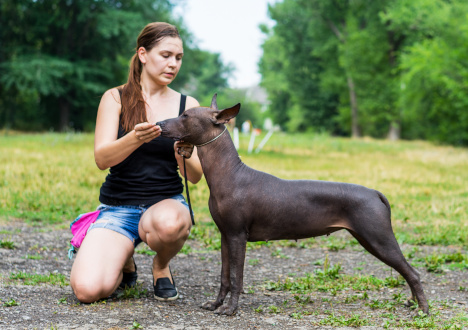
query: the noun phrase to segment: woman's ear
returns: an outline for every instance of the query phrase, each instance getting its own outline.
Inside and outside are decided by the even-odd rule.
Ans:
[[[146,55],[147,53],[145,48],[143,47],[139,47],[137,51],[137,54],[141,63],[144,64],[146,63]]]

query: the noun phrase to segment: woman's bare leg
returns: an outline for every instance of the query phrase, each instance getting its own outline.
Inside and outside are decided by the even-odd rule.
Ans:
[[[166,199],[150,207],[143,215],[140,221],[139,228],[139,234],[141,239],[153,250],[157,253],[153,260],[153,273],[155,281],[159,278],[166,277],[171,278],[169,267],[170,260],[180,251],[189,235],[191,226],[191,219],[188,209],[181,203],[173,199]]]
[[[134,249],[132,241],[124,235],[108,229],[102,228],[95,228],[88,232],[76,256],[71,272],[70,283],[77,298],[82,302],[87,303],[91,303],[109,296],[117,289],[122,280],[122,270],[127,260],[132,256]]]

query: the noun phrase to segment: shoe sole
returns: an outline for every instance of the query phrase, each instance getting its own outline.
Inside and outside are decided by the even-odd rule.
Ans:
[[[155,299],[159,301],[172,301],[178,299],[179,296],[178,291],[176,288],[177,294],[177,295],[173,297],[164,298],[154,295]]]

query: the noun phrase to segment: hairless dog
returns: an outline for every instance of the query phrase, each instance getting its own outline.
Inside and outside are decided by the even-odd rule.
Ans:
[[[248,167],[240,159],[225,125],[228,121],[236,116],[240,109],[240,104],[218,111],[215,93],[210,108],[199,107],[186,110],[180,117],[156,123],[162,128],[162,135],[177,140],[182,140],[197,146],[198,154],[210,192],[209,207],[212,216],[221,234],[221,248],[222,262],[220,291],[215,301],[205,303],[202,307],[220,314],[233,315],[237,310],[239,296],[243,289],[243,273],[247,241],[265,241],[285,239],[299,239],[326,235],[341,229],[347,229],[366,250],[401,274],[408,283],[412,293],[412,301],[417,301],[421,310],[428,314],[429,308],[418,273],[409,264],[402,253],[392,230],[390,204],[381,192],[355,184],[307,180],[284,180],[263,172]],[[232,292],[229,301],[223,305],[224,300],[228,292]]]

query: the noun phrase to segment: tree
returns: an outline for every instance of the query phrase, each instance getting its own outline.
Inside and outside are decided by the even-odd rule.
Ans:
[[[400,106],[402,110],[403,137],[412,139],[419,138],[459,145],[468,145],[468,60],[466,56],[466,46],[468,42],[468,23],[465,16],[468,11],[468,4],[462,0],[445,1],[441,0],[417,0],[413,1],[399,1],[392,4],[383,17],[395,33],[405,33],[411,31],[410,37],[411,41],[401,54],[401,90],[399,96]]]
[[[197,98],[212,97],[214,93],[218,92],[228,87],[228,78],[233,69],[231,65],[225,65],[221,60],[220,53],[213,53],[195,48],[190,50],[183,56],[191,59],[191,62],[183,64],[182,79],[180,79],[180,75],[174,83],[174,87],[176,88],[180,87],[183,91]]]
[[[197,55],[184,57],[184,65],[174,85],[176,87],[184,86],[194,76],[200,77],[202,68],[207,65],[216,68],[217,80],[212,77],[216,84],[225,85],[226,80],[222,75],[225,70],[224,64],[214,59],[217,55],[198,50],[190,41],[190,34],[179,19],[172,17],[171,12],[173,6],[171,0],[122,0],[118,1],[98,0],[7,0],[0,3],[0,20],[3,24],[0,33],[0,119],[3,126],[21,129],[91,129],[94,125],[97,107],[100,97],[106,89],[125,83],[128,72],[128,63],[135,50],[135,41],[139,32],[148,23],[154,21],[166,21],[178,25],[183,40],[187,40],[184,47],[186,53]],[[197,71],[192,73],[186,70],[185,66],[189,69]]]
[[[263,45],[264,52],[259,65],[262,76],[261,84],[267,91],[269,95],[270,106],[269,111],[274,120],[290,131],[319,130],[334,130],[335,126],[329,118],[336,114],[337,93],[325,91],[321,88],[320,77],[324,70],[323,60],[314,54],[316,43],[311,36],[309,6],[307,1],[287,1],[269,7],[270,17],[278,23],[270,31],[265,25],[261,28],[268,38]]]
[[[363,134],[375,136],[384,136],[399,120],[400,111],[397,105],[398,77],[398,62],[396,55],[404,39],[391,33],[380,16],[388,1],[380,0],[337,0],[331,1],[309,0],[286,0],[269,8],[270,15],[276,22],[264,45],[264,53],[260,66],[263,76],[262,85],[272,94],[286,102],[282,108],[289,116],[282,115],[288,126],[296,127],[302,130],[316,126],[317,120],[310,117],[310,113],[321,114],[321,126],[335,133],[345,133],[357,137]],[[304,118],[301,126],[291,124],[300,117]]]

